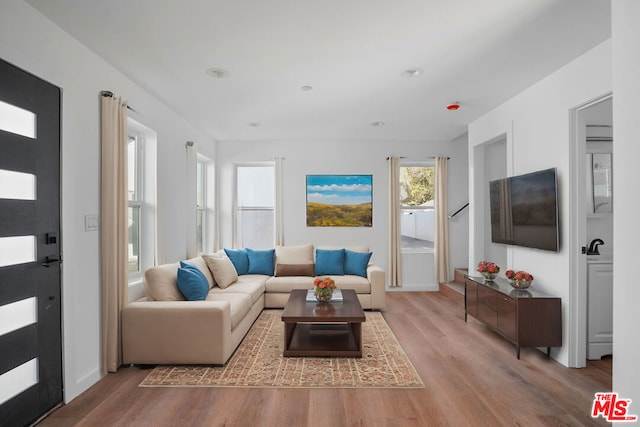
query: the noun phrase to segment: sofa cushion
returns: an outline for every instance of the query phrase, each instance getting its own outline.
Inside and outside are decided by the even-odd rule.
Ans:
[[[252,304],[264,297],[265,287],[265,281],[271,276],[261,275],[245,275],[239,276],[238,280],[234,283],[226,288],[215,287],[209,292],[214,293],[242,293],[250,295],[251,297]]]
[[[238,275],[232,262],[226,255],[218,254],[212,255],[203,255],[202,257],[212,274],[217,286],[224,289],[225,288],[238,280]]]
[[[368,279],[364,277],[353,275],[346,275],[342,276],[332,277],[334,280],[338,289],[352,289],[358,294],[369,294],[371,291],[371,285]]]
[[[274,257],[275,251],[274,249],[262,250],[256,250],[248,248],[247,247],[246,252],[248,256],[249,262],[248,274],[262,274],[271,276],[274,275]]]
[[[251,308],[252,306],[251,296],[249,294],[239,293],[217,293],[212,290],[208,294],[206,298],[207,301],[228,301],[230,304],[230,308],[231,326],[232,330],[242,321]],[[212,329],[217,325],[211,325]]]
[[[190,301],[200,301],[205,299],[209,290],[207,279],[201,271],[195,266],[181,261],[180,266],[177,271],[177,286],[186,299]]]
[[[245,249],[229,249],[225,248],[224,251],[229,258],[232,262],[235,268],[238,275],[248,274],[249,266],[249,261],[247,253]]]
[[[357,275],[363,277],[367,277],[367,267],[372,254],[371,252],[356,252],[346,249],[345,248],[344,267],[344,275]]]
[[[203,274],[207,280],[209,289],[211,289],[214,285],[214,279],[211,272],[206,264],[205,260],[200,256],[188,259],[184,262],[193,265],[199,269]]]
[[[314,277],[304,276],[285,276],[283,277],[272,277],[267,280],[265,284],[265,289],[267,293],[288,293],[294,289],[312,289]]]
[[[317,276],[324,275],[344,275],[344,249],[330,250],[317,249],[316,254],[315,273]]]
[[[309,264],[281,264],[277,263],[275,270],[275,276],[315,276],[315,266],[313,263]]]
[[[148,268],[144,274],[144,284],[146,296],[149,300],[162,301],[185,301],[184,297],[178,288],[177,283],[177,271],[179,267],[179,263],[173,263]]]
[[[314,256],[313,245],[309,244],[308,245],[290,246],[276,246],[275,249],[276,264],[314,264]]]

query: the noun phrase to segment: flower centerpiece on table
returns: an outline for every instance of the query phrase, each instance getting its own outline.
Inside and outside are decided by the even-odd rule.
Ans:
[[[315,295],[318,301],[329,301],[332,297],[333,293],[336,288],[335,281],[329,277],[319,278],[321,277],[316,277],[313,282]]]
[[[492,262],[488,261],[481,261],[477,267],[477,271],[480,272],[486,281],[491,281],[495,279],[500,269],[498,265]]]
[[[519,271],[515,272],[510,269],[505,272],[505,276],[509,279],[511,285],[515,288],[524,289],[528,288],[533,280],[533,276],[529,273],[525,271]]]

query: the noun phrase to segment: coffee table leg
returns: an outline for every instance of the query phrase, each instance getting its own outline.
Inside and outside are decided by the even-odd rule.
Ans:
[[[359,354],[357,357],[362,357],[362,339],[361,328],[362,324],[358,322],[356,323],[350,323],[350,325],[351,331],[355,341]]]
[[[285,323],[284,340],[284,351],[286,352],[290,347],[294,331],[296,327],[296,323]]]

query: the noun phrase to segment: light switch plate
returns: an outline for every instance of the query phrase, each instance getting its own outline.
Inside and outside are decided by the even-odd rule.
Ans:
[[[99,216],[97,215],[85,215],[85,231],[98,231],[100,227],[99,226]]]

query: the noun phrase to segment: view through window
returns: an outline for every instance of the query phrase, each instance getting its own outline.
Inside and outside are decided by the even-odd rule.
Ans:
[[[207,232],[208,228],[207,213],[207,159],[199,154],[198,156],[196,166],[196,242],[198,254],[201,254],[205,252],[207,241]]]
[[[433,251],[435,234],[434,188],[435,176],[435,169],[434,165],[415,164],[400,166],[400,196],[402,209],[401,222],[402,248],[403,252],[412,252]]]
[[[140,273],[140,249],[141,229],[140,225],[142,202],[142,185],[143,181],[142,176],[142,135],[129,133],[128,138],[128,172],[127,177],[128,199],[128,273]]]
[[[262,164],[245,164],[236,166],[236,210],[235,233],[235,246],[262,249],[275,247],[275,165],[272,163]]]

